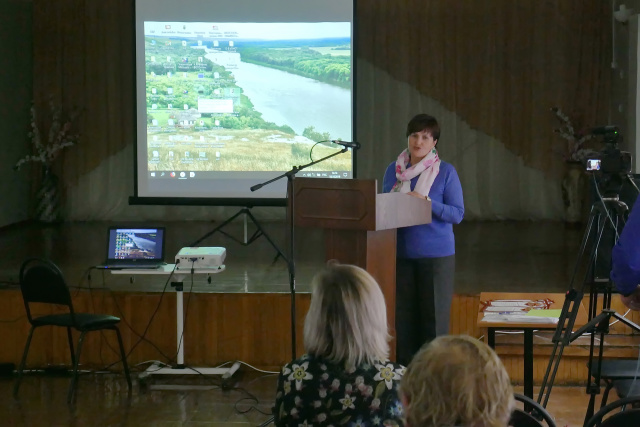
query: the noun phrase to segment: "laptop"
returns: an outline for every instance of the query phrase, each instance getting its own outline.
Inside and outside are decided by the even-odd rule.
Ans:
[[[107,269],[150,269],[157,268],[164,264],[165,229],[162,227],[148,228],[132,227],[109,227],[108,232],[107,259],[103,267]]]

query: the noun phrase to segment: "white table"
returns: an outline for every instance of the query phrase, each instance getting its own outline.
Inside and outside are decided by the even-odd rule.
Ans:
[[[177,360],[177,365],[174,367],[166,367],[157,362],[148,367],[138,378],[142,380],[151,375],[184,375],[188,374],[217,375],[221,375],[223,379],[229,378],[240,368],[240,362],[236,361],[229,368],[187,367],[184,363],[184,356],[185,340],[183,334],[184,329],[183,280],[191,275],[191,268],[175,269],[175,264],[167,264],[155,269],[133,269],[111,270],[111,273],[115,275],[149,275],[168,276],[173,273],[171,286],[176,288]],[[193,275],[209,275],[220,273],[225,270],[225,264],[215,268],[194,268]]]

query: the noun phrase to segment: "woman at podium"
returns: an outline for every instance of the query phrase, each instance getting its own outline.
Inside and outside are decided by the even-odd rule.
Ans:
[[[428,224],[399,228],[397,236],[396,296],[396,353],[398,362],[406,366],[423,344],[448,333],[451,303],[453,295],[455,264],[455,243],[452,225],[460,223],[464,215],[463,193],[458,175],[453,165],[440,160],[437,149],[440,133],[440,128],[436,119],[428,114],[418,114],[409,121],[406,132],[407,148],[402,151],[396,160],[389,165],[384,175],[383,192],[399,192],[430,201],[432,222]]]

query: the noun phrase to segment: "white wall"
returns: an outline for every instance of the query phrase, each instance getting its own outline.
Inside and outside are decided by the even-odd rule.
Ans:
[[[629,9],[633,9],[633,13],[629,21],[623,23],[613,20],[612,25],[613,49],[612,66],[611,70],[612,76],[611,99],[610,119],[608,124],[619,125],[623,138],[621,149],[631,152],[633,157],[633,172],[640,173],[640,127],[637,122],[637,118],[640,111],[640,76],[638,62],[639,58],[638,51],[640,44],[638,38],[640,36],[637,13],[640,12],[640,0],[610,0],[614,10],[619,10],[621,3]]]
[[[638,91],[640,87],[638,83],[639,78],[638,71],[638,37],[640,34],[638,31],[638,16],[634,15],[629,21],[627,25],[628,29],[628,62],[627,66],[628,80],[627,103],[626,119],[627,123],[627,144],[626,149],[632,152],[633,158],[633,171],[637,174],[640,170],[640,158],[638,150],[638,146],[640,127],[637,126],[636,119],[640,104],[640,97]]]

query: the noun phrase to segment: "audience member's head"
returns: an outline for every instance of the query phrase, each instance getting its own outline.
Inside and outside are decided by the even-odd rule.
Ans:
[[[417,353],[409,365],[401,383],[401,392],[406,418],[406,425],[413,427],[463,426],[468,427],[507,427],[514,404],[513,391],[509,377],[501,361],[492,349],[480,341],[471,337],[463,336],[441,336],[432,341]]]
[[[308,354],[324,358],[337,363],[344,363],[348,367],[355,367],[365,362],[370,363],[379,360],[387,360],[389,353],[388,335],[385,300],[378,284],[368,272],[356,266],[332,263],[315,276],[312,285],[313,289],[310,307],[304,324],[304,340],[305,350]]]

